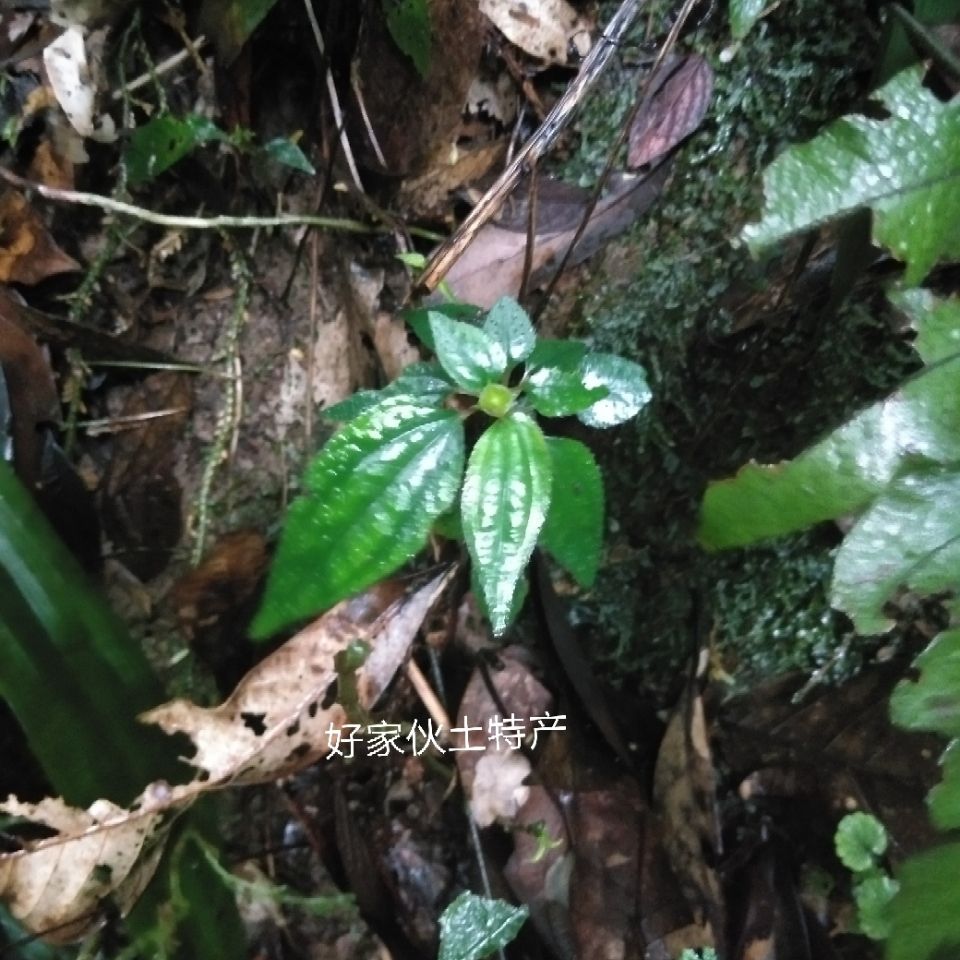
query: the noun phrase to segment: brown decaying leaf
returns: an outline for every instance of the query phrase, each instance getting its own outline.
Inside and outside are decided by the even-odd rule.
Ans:
[[[80,270],[79,264],[60,249],[38,215],[19,191],[9,188],[0,193],[0,282],[15,282],[31,285],[57,274]]]
[[[494,224],[484,226],[462,256],[454,264],[445,279],[458,299],[488,309],[504,294],[515,297],[519,294],[523,273],[527,238],[525,205],[521,202],[510,216],[510,227]],[[586,229],[570,259],[570,266],[579,263],[596,252],[603,243],[626,229],[652,205],[662,190],[668,173],[668,164],[663,164],[645,178],[624,180],[597,204]],[[537,222],[529,288],[534,289],[548,280],[573,238],[589,197],[585,191],[581,192],[579,204],[570,194],[577,189],[568,186],[558,193],[541,182],[538,192]]]
[[[139,897],[157,866],[170,825],[202,793],[231,786],[267,782],[285,777],[327,755],[329,725],[336,729],[347,717],[340,703],[322,704],[337,676],[333,657],[353,641],[363,639],[375,649],[382,639],[393,651],[408,646],[451,573],[446,571],[407,593],[398,581],[387,581],[357,597],[342,602],[251,670],[226,702],[217,708],[203,708],[184,700],[175,700],[142,714],[141,721],[158,724],[166,733],[187,733],[198,749],[189,762],[200,772],[192,782],[172,788],[162,780],[150,785],[126,811],[102,799],[83,812],[66,806],[61,800],[47,799],[38,804],[22,804],[12,797],[0,807],[3,812],[44,824],[57,831],[57,836],[25,844],[21,851],[0,855],[0,897],[25,929],[58,944],[75,940],[98,926],[102,902],[109,896],[125,913]],[[384,684],[384,671],[366,683],[372,691]]]
[[[631,170],[657,161],[698,128],[708,109],[713,90],[714,77],[711,67],[703,57],[696,53],[685,58],[671,71],[665,70],[666,78],[634,120],[629,135],[628,164]]]
[[[705,851],[711,851],[716,859],[722,851],[719,819],[716,802],[716,782],[702,697],[699,691],[699,679],[691,677],[669,721],[660,749],[654,775],[654,802],[664,826],[663,844],[697,921],[707,924],[716,936],[721,936],[725,926],[725,912],[723,895],[716,872],[705,859]]]
[[[12,422],[14,466],[19,477],[29,489],[35,490],[40,480],[43,437],[40,429],[43,425],[55,423],[59,420],[59,398],[51,369],[44,353],[24,328],[16,302],[7,296],[0,300],[0,365],[3,371]]]
[[[506,743],[489,743],[484,753],[465,750],[468,734],[458,733],[452,737],[459,750],[456,755],[461,781],[474,817],[479,825],[488,826],[496,820],[512,821],[528,796],[529,789],[521,784],[530,771],[529,761],[518,751],[511,751]],[[522,651],[508,647],[501,656],[501,668],[490,671],[490,679],[508,716],[527,718],[544,715],[553,700],[551,695],[522,660]],[[485,739],[491,720],[504,718],[488,689],[481,672],[478,668],[473,673],[461,700],[455,720],[456,725],[467,724],[482,730],[471,734],[471,746],[476,746],[478,740]]]
[[[565,0],[480,0],[479,8],[511,42],[528,54],[549,64],[567,64],[571,45],[579,57],[585,56],[590,50],[590,24]]]

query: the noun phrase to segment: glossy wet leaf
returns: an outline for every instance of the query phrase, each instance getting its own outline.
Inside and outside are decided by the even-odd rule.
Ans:
[[[837,555],[831,594],[833,604],[846,612],[863,635],[876,634],[889,629],[894,623],[884,612],[884,605],[893,600],[901,589],[908,589],[922,596],[958,591],[960,583],[960,473],[955,466],[908,474],[894,481],[869,508],[845,539]]]
[[[289,138],[280,137],[273,139],[265,144],[261,150],[273,161],[308,175],[315,175],[316,169],[298,145]]]
[[[555,367],[542,367],[531,371],[525,382],[525,392],[533,407],[541,415],[551,417],[568,416],[580,413],[609,395],[609,390],[602,386],[591,388],[586,387],[583,382],[584,374],[580,371],[568,372]]]
[[[147,182],[168,169],[199,146],[213,140],[226,140],[228,136],[206,117],[194,114],[179,118],[168,114],[154,118],[132,132],[124,156],[129,182],[134,186]]]
[[[430,312],[427,317],[435,351],[440,364],[453,381],[466,391],[478,393],[489,383],[500,379],[507,368],[507,356],[503,346],[482,329],[469,324],[450,319],[440,313]]]
[[[874,867],[877,861],[886,851],[888,843],[887,831],[881,822],[873,815],[860,811],[844,816],[837,827],[834,840],[838,859],[852,872],[862,872]]]
[[[414,308],[404,312],[403,317],[406,323],[411,327],[418,338],[428,349],[435,352],[435,346],[430,324],[430,315],[435,312],[451,319],[476,325],[482,311],[477,306],[456,302],[443,304],[436,304],[429,307]]]
[[[292,623],[323,610],[394,571],[422,547],[433,522],[454,504],[463,470],[464,434],[458,414],[403,395],[387,398],[349,423],[329,441],[307,471],[304,495],[291,505],[261,608],[250,631],[261,639]]]
[[[428,0],[381,0],[389,33],[399,49],[411,59],[421,77],[425,77],[429,71],[431,55],[431,30]]]
[[[902,71],[875,94],[889,114],[884,120],[855,115],[842,118],[809,143],[787,149],[767,170],[764,176],[766,204],[761,222],[746,226],[743,236],[753,248],[762,247],[787,236],[866,206],[874,210],[873,238],[906,264],[905,284],[917,285],[938,262],[960,258],[960,101],[942,102],[922,85],[923,70],[918,67]]]
[[[543,368],[554,368],[567,372],[575,372],[580,370],[581,363],[587,355],[588,351],[587,345],[579,341],[573,340],[539,339],[528,359],[527,366],[530,371]]]
[[[798,530],[821,521],[862,510],[911,462],[924,460],[946,464],[960,461],[960,359],[953,359],[929,368],[907,382],[891,397],[870,407],[792,461],[774,465],[747,464],[735,477],[709,485],[703,503],[699,536],[706,547],[717,549],[740,545]]]
[[[729,12],[731,28],[731,32],[735,39],[743,39],[761,16],[769,4],[769,0],[730,0]]]
[[[551,457],[553,482],[550,508],[540,538],[540,544],[558,563],[570,572],[581,586],[588,588],[593,584],[598,570],[602,545],[604,506],[604,492],[600,470],[590,450],[580,442],[569,439],[547,437],[547,444]]]
[[[492,339],[500,344],[507,356],[508,362],[513,363],[528,359],[536,344],[536,335],[526,311],[512,297],[501,297],[488,312],[482,328]]]
[[[582,362],[583,384],[587,389],[607,388],[608,394],[578,414],[578,418],[585,424],[592,427],[604,428],[620,424],[634,417],[651,399],[651,392],[646,379],[646,373],[640,365],[615,355],[602,353],[589,353]]]
[[[894,723],[907,729],[936,733],[951,738],[960,737],[960,629],[955,628],[940,633],[916,659],[914,665],[919,672],[919,680],[904,680],[895,689],[891,697],[891,716]]]
[[[908,859],[896,872],[900,887],[891,905],[891,931],[887,946],[887,960],[943,960],[960,955],[960,885],[956,882],[960,874],[960,843],[945,844]]]
[[[925,363],[929,364],[952,357],[960,353],[960,298],[940,299],[924,287],[895,291],[890,294],[891,301],[908,315],[917,334],[913,345]]]
[[[360,390],[344,400],[324,410],[323,415],[326,419],[337,422],[346,422],[377,405],[384,399],[403,395],[430,404],[440,406],[446,396],[450,395],[455,389],[438,363],[415,363],[402,371],[399,377],[386,387],[379,390]]]
[[[476,443],[468,463],[461,498],[462,521],[465,538],[495,635],[502,633],[507,626],[517,584],[530,558],[550,506],[552,473],[550,457],[542,431],[530,417],[521,413],[513,413],[489,427]]]
[[[500,950],[514,939],[528,915],[527,907],[515,907],[503,901],[487,899],[468,892],[462,894],[446,908],[440,918],[440,945],[439,960],[481,960]]]

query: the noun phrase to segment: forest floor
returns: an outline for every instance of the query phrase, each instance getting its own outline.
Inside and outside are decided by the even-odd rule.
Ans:
[[[327,759],[279,783],[228,791],[216,798],[224,862],[251,885],[241,911],[254,958],[434,957],[440,912],[465,888],[527,905],[532,919],[510,950],[515,957],[673,957],[707,945],[743,960],[769,942],[778,958],[877,957],[877,947],[856,931],[850,877],[834,856],[833,834],[842,813],[864,808],[884,821],[899,860],[929,840],[924,796],[937,775],[934,744],[890,726],[887,699],[939,616],[936,606],[916,611],[891,636],[861,637],[829,603],[829,581],[840,532],[833,524],[759,547],[709,555],[695,541],[703,488],[749,461],[784,460],[896,385],[918,364],[873,275],[838,306],[831,301],[834,237],[791,246],[758,263],[736,239],[759,208],[761,171],[786,144],[808,138],[861,101],[881,52],[880,27],[855,0],[804,0],[779,6],[741,41],[732,41],[723,5],[700,3],[680,35],[675,57],[702,56],[713,88],[703,116],[638,176],[650,185],[614,217],[588,225],[589,249],[545,295],[553,251],[523,270],[531,194],[539,205],[537,237],[571,236],[679,5],[650,2],[555,147],[498,214],[499,236],[486,235],[447,280],[465,301],[520,293],[546,335],[579,338],[644,365],[654,398],[635,422],[589,438],[606,480],[605,560],[589,592],[557,573],[545,577],[506,643],[493,643],[464,591],[435,614],[413,656],[454,716],[495,711],[483,682],[525,716],[549,703],[568,728],[536,754],[523,810],[477,832],[462,790],[478,803],[478,769],[406,756]],[[429,252],[454,229],[576,75],[576,56],[533,57],[537,36],[512,44],[464,0],[436,17],[426,80],[391,43],[377,5],[318,4],[328,57],[321,57],[301,2],[280,0],[250,35],[229,30],[190,50],[216,3],[126,7],[101,31],[99,101],[120,118],[120,139],[80,137],[61,114],[39,54],[61,29],[27,3],[0,15],[5,171],[63,193],[49,200],[6,179],[0,204],[27,203],[22,235],[43,241],[20,253],[5,218],[0,309],[41,343],[62,404],[57,434],[79,483],[47,515],[102,588],[171,696],[219,704],[268,650],[246,639],[287,505],[299,494],[305,465],[334,431],[323,410],[361,389],[382,386],[421,354],[401,314],[416,298],[417,272],[396,255]],[[164,226],[75,202],[79,190],[177,216],[316,214],[344,221],[338,226],[203,230]],[[232,138],[175,132],[188,143],[166,170],[140,170],[164,145],[137,143],[129,128],[165,114],[213,118]],[[11,717],[0,734],[0,793],[37,801],[50,787]],[[399,673],[377,715],[407,724],[425,715],[414,681]],[[571,46],[596,36],[618,5],[604,2],[567,27]],[[327,71],[340,87],[356,183],[327,91]],[[314,905],[267,897],[280,884]],[[516,789],[505,768],[483,790]],[[340,892],[354,895],[355,909],[333,907]],[[612,157],[618,174],[628,167],[626,146]],[[365,130],[380,130],[381,164]],[[260,148],[282,139],[296,154]]]

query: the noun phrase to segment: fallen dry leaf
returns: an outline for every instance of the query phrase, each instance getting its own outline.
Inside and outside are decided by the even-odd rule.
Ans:
[[[722,851],[722,843],[716,797],[716,780],[698,677],[691,677],[670,719],[660,747],[654,775],[654,802],[664,824],[662,842],[696,920],[712,929],[714,936],[720,936],[725,927],[723,894],[717,874],[707,857],[717,861]]]
[[[676,62],[672,69],[664,68],[663,80],[644,108],[637,114],[631,127],[629,138],[628,164],[631,170],[657,161],[698,128],[708,109],[713,90],[714,77],[711,67],[703,57],[696,53]]]
[[[333,657],[355,641],[366,641],[374,651],[357,674],[358,688],[373,697],[382,689],[386,674],[370,667],[379,665],[377,645],[406,646],[412,640],[429,608],[446,583],[447,570],[412,593],[404,594],[397,581],[387,581],[358,596],[340,603],[253,668],[224,703],[212,709],[179,698],[142,714],[143,722],[158,724],[167,734],[184,733],[195,743],[197,753],[188,760],[212,785],[223,786],[267,782],[288,776],[324,757],[328,753],[327,730],[331,725],[335,730],[348,719],[345,708],[337,701],[324,706],[330,687],[338,677]]]
[[[525,200],[519,199],[501,223],[485,225],[447,274],[446,281],[459,300],[488,309],[503,295],[517,297],[522,282],[527,238]],[[573,238],[589,198],[589,193],[565,184],[561,191],[542,182],[538,189],[537,223],[535,227],[535,246],[529,287],[533,289],[549,280]],[[570,259],[570,266],[579,263],[597,251],[602,244],[628,227],[651,206],[660,193],[666,180],[669,165],[663,164],[645,178],[632,178],[621,181],[596,207],[585,230]]]
[[[579,57],[584,57],[590,50],[590,24],[565,0],[480,0],[480,9],[511,42],[531,56],[551,64],[564,64],[568,62],[571,46]]]
[[[182,795],[178,800],[164,781],[150,784],[128,811],[105,800],[97,800],[86,812],[69,807],[61,800],[49,798],[37,804],[19,803],[14,797],[0,804],[0,811],[38,823],[57,831],[57,835],[46,839],[26,842],[22,850],[0,856],[0,897],[21,926],[51,943],[64,944],[79,939],[102,922],[100,910],[108,896],[124,915],[141,894],[154,873],[163,849],[163,843],[177,814],[187,807],[193,799]]]
[[[115,125],[111,117],[105,114],[96,119],[95,114],[98,89],[96,63],[98,59],[96,51],[102,49],[105,38],[103,30],[88,34],[80,26],[72,25],[43,50],[43,59],[49,81],[57,100],[75,131],[82,136],[109,142],[116,137]]]
[[[162,780],[150,785],[128,810],[101,799],[84,812],[55,799],[24,805],[11,797],[0,810],[45,825],[57,831],[57,836],[24,844],[23,850],[0,855],[0,897],[27,931],[59,944],[75,940],[100,924],[100,909],[108,896],[124,914],[139,897],[157,866],[171,823],[201,794],[224,787],[274,781],[300,770],[328,753],[327,730],[347,720],[343,705],[325,702],[337,676],[333,657],[353,641],[364,640],[375,649],[382,639],[394,650],[408,645],[451,573],[448,569],[413,591],[405,591],[398,580],[388,581],[340,604],[306,628],[250,671],[223,705],[207,709],[180,698],[146,712],[139,719],[159,725],[166,733],[186,733],[197,748],[189,762],[200,772],[192,782],[171,788]],[[379,672],[376,680],[366,679],[369,689],[376,690],[386,675]]]
[[[0,282],[14,282],[32,285],[57,274],[80,270],[79,264],[60,249],[55,242],[41,219],[21,193],[13,189],[5,189],[0,194]]]

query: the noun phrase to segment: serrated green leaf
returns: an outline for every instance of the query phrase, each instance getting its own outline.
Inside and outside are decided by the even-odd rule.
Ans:
[[[600,470],[590,450],[583,444],[575,440],[559,438],[547,438],[547,446],[551,456],[553,479],[551,504],[539,541],[542,547],[585,588],[592,586],[598,570],[602,545],[604,506],[604,491]]]
[[[506,370],[507,358],[504,348],[481,329],[470,324],[450,319],[439,312],[431,311],[427,315],[435,351],[440,364],[453,381],[468,392],[478,393],[489,383],[500,379]]]
[[[928,803],[932,821],[941,831],[960,829],[960,740],[953,740],[941,759],[942,776],[941,781],[928,795]],[[960,699],[960,687],[954,687],[954,696]]]
[[[429,71],[431,55],[431,30],[428,0],[382,0],[388,30],[397,47],[412,60],[417,71],[424,78]]]
[[[474,447],[467,468],[461,498],[462,519],[465,538],[495,634],[500,635],[507,626],[517,584],[529,560],[550,506],[552,477],[550,457],[542,431],[528,415],[515,412],[496,422],[486,430]]]
[[[609,390],[605,387],[587,388],[583,382],[583,373],[579,371],[569,372],[557,368],[541,367],[532,371],[525,380],[524,391],[534,409],[543,416],[556,417],[578,414],[609,395]]]
[[[960,583],[960,475],[955,466],[913,472],[896,480],[875,500],[846,537],[837,555],[831,593],[832,603],[850,616],[859,631],[866,635],[885,632],[893,623],[884,613],[884,606],[904,587],[924,596],[956,590]]]
[[[380,580],[416,554],[424,543],[434,521],[454,504],[463,470],[464,438],[462,422],[456,413],[403,395],[387,398],[346,425],[327,444],[306,472],[305,495],[291,505],[261,607],[250,634],[261,639],[296,621],[316,613]]]
[[[514,363],[526,360],[533,350],[536,342],[536,335],[528,315],[516,300],[505,296],[496,302],[487,314],[482,328],[492,339],[500,344],[506,354],[509,363]]]
[[[937,733],[950,738],[960,737],[960,627],[941,632],[916,659],[914,665],[920,672],[919,681],[902,681],[893,691],[890,702],[891,716],[894,723],[907,729]]]
[[[206,117],[191,114],[181,118],[165,115],[154,118],[132,132],[124,154],[129,184],[136,186],[151,180],[169,168],[197,147],[212,140],[226,140],[228,136]]]
[[[263,153],[273,161],[308,175],[316,175],[316,170],[300,147],[289,138],[279,137],[271,140],[262,147]]]
[[[463,893],[445,909],[440,918],[440,945],[439,960],[480,960],[500,950],[514,939],[528,915],[527,907],[515,907],[503,901],[486,899],[470,893]]]
[[[956,881],[960,874],[960,843],[950,843],[909,858],[898,870],[897,877],[900,886],[891,906],[892,927],[887,945],[887,960],[943,960],[960,955],[960,884]]]
[[[898,890],[899,886],[897,882],[885,874],[878,874],[866,878],[854,887],[854,897],[858,910],[858,924],[865,935],[875,940],[886,940],[891,934],[891,904]]]
[[[554,368],[567,372],[575,372],[580,370],[581,363],[587,355],[588,351],[587,345],[579,341],[572,340],[538,339],[534,348],[527,361],[528,371],[544,368]]]
[[[451,319],[477,325],[481,315],[481,309],[473,305],[458,303],[435,304],[429,307],[411,309],[404,312],[403,317],[406,323],[411,327],[418,338],[429,350],[436,352],[435,344],[430,326],[430,313],[438,313]]]
[[[761,16],[768,5],[769,0],[730,0],[729,12],[732,34],[735,39],[742,40]]]
[[[768,466],[749,463],[733,478],[710,484],[704,497],[699,535],[702,543],[713,550],[736,546],[798,530],[818,522],[861,510],[912,461],[950,464],[960,461],[960,358],[925,369],[922,374],[906,382],[896,394],[866,410],[790,462]]]
[[[646,380],[646,373],[640,365],[621,357],[603,353],[589,353],[582,362],[583,384],[587,389],[606,388],[609,394],[579,413],[577,418],[590,427],[607,428],[624,422],[635,416],[651,399],[651,392]]]
[[[884,825],[874,816],[862,811],[845,815],[838,824],[834,839],[837,856],[846,867],[855,873],[860,873],[873,868],[886,851],[888,844],[888,836]]]
[[[958,355],[960,351],[960,298],[940,299],[924,287],[893,291],[888,298],[909,316],[912,327],[918,332],[913,346],[927,365]]]
[[[323,417],[329,421],[343,423],[353,419],[365,411],[371,409],[384,399],[382,390],[360,390],[343,400],[322,410]]]
[[[882,121],[854,115],[837,121],[810,143],[788,149],[768,168],[764,176],[766,202],[761,222],[746,226],[743,236],[753,248],[763,247],[786,236],[866,206],[874,210],[874,239],[906,263],[905,284],[917,285],[940,260],[960,258],[960,101],[941,102],[922,85],[923,71],[920,67],[902,71],[875,94],[891,115]]]
[[[529,596],[529,578],[525,573],[520,579],[514,592],[511,602],[511,606],[506,618],[507,625],[514,623]],[[475,599],[477,607],[480,613],[487,621],[492,623],[492,618],[486,604],[480,582],[477,575],[476,568],[471,567],[471,590]]]
[[[426,403],[440,405],[446,397],[454,391],[455,387],[447,378],[439,364],[430,362],[413,364],[404,369],[396,379],[386,387],[379,390],[362,390],[324,410],[323,414],[326,419],[337,422],[345,422],[350,420],[389,397],[406,396]]]

